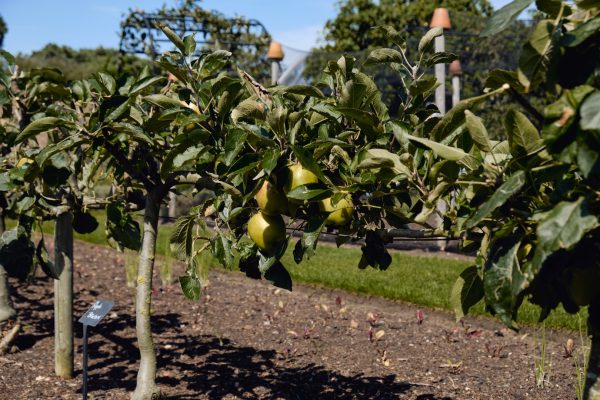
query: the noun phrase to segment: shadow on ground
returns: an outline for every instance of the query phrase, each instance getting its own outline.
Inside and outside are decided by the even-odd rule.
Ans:
[[[346,376],[316,364],[288,365],[274,350],[261,350],[251,347],[240,346],[225,338],[185,335],[180,327],[184,324],[177,313],[153,315],[152,321],[154,337],[157,342],[158,370],[157,384],[166,391],[171,399],[191,400],[202,396],[209,399],[221,399],[227,396],[243,398],[326,399],[396,399],[407,393],[414,385],[407,382],[398,382],[395,375],[376,377],[360,375]],[[112,389],[123,389],[129,391],[134,389],[139,355],[134,335],[135,319],[128,314],[121,314],[116,318],[110,318],[98,327],[90,330],[88,390],[102,392]],[[29,312],[23,321],[31,325],[35,333],[21,335],[16,344],[21,349],[33,347],[37,341],[53,335],[53,322],[51,318],[35,318],[43,313],[46,317],[52,308],[52,298],[31,298],[26,294],[16,294],[18,304]],[[88,305],[78,300],[75,305],[76,315],[82,312]],[[427,394],[419,396],[420,400],[448,400]],[[81,324],[75,322],[75,334],[79,339],[82,335]],[[75,379],[80,379],[82,372],[78,370]],[[80,345],[74,350],[80,354],[82,350]]]

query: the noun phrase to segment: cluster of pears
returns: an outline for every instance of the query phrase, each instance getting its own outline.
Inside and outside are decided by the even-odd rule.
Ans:
[[[315,184],[319,182],[318,177],[310,171],[304,168],[298,163],[287,167],[287,179],[283,188],[284,194],[273,184],[266,180],[254,198],[258,202],[259,211],[251,217],[248,223],[248,233],[250,237],[261,250],[268,252],[273,252],[277,250],[286,237],[285,223],[282,214],[294,213],[299,205],[299,201],[288,199],[285,194],[298,187],[304,185]],[[352,217],[353,207],[350,197],[341,199],[334,207],[330,197],[319,201],[320,211],[329,213],[325,223],[332,226],[343,226],[349,223]]]

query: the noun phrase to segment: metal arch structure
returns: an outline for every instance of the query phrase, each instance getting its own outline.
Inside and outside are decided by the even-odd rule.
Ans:
[[[159,27],[159,23],[167,26],[181,37],[191,34],[195,34],[196,43],[211,47],[226,49],[235,54],[236,50],[256,54],[259,59],[264,52],[266,56],[266,50],[271,40],[271,36],[263,24],[259,21],[254,19],[232,18],[220,20],[226,22],[216,25],[211,23],[208,18],[200,19],[188,15],[174,16],[169,16],[157,13],[133,12],[123,24],[121,34],[119,49],[122,53],[135,54],[145,54],[154,59],[159,54],[166,50],[165,47],[172,44]]]

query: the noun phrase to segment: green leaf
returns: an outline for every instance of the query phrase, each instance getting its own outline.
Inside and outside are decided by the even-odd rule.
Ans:
[[[263,156],[262,161],[262,167],[267,175],[269,175],[275,170],[280,155],[280,151],[275,148],[271,148],[266,150]]]
[[[110,95],[114,94],[116,89],[116,85],[117,85],[115,80],[110,74],[103,72],[99,72],[96,74],[94,74],[98,83],[99,83],[104,90],[105,94]]]
[[[184,54],[188,55],[188,56],[193,54],[196,49],[196,47],[195,34],[191,34],[184,37],[183,42],[185,47],[185,51]]]
[[[600,18],[595,17],[580,25],[565,34],[562,40],[562,44],[566,47],[575,47],[579,45],[587,39],[598,32],[600,29]]]
[[[361,247],[362,252],[362,256],[359,262],[359,268],[365,268],[368,266],[382,270],[386,270],[392,262],[392,258],[386,248],[383,239],[375,232],[370,231],[366,233],[365,241],[365,245]]]
[[[511,154],[517,158],[525,155],[529,155],[539,150],[544,146],[538,130],[523,113],[522,113],[513,109],[506,114],[504,121],[504,125],[508,138]]]
[[[470,266],[464,270],[456,281],[452,289],[450,297],[450,302],[454,311],[457,323],[468,313],[469,309],[480,301],[484,296],[484,292],[483,281],[479,275],[477,266]]]
[[[379,149],[373,148],[367,150],[362,153],[360,158],[361,160],[357,168],[359,169],[388,168],[393,170],[397,174],[406,177],[412,176],[408,167],[402,163],[399,156],[384,149]]]
[[[58,269],[56,265],[51,260],[47,250],[43,238],[38,243],[36,250],[36,259],[45,274],[53,279],[59,279],[60,275],[62,271]]]
[[[521,13],[524,10],[534,1],[532,0],[515,0],[498,10],[489,20],[485,29],[481,34],[481,36],[490,36],[498,33],[502,31],[512,24]]]
[[[116,122],[109,125],[110,128],[117,132],[123,133],[130,137],[135,141],[145,143],[153,147],[154,143],[148,134],[144,130],[143,128],[137,125],[126,122]]]
[[[184,275],[179,278],[180,285],[184,296],[190,300],[196,301],[200,299],[201,291],[201,283],[199,279],[188,275]]]
[[[62,185],[66,183],[68,179],[71,174],[71,170],[68,168],[57,168],[52,165],[47,165],[43,168],[42,175],[43,180],[46,184],[52,187],[57,187]]]
[[[356,108],[346,107],[336,107],[336,111],[353,120],[362,128],[372,131],[376,127],[380,124],[377,117],[374,113],[360,109]]]
[[[53,117],[43,117],[33,121],[22,131],[18,134],[15,140],[15,144],[19,144],[25,141],[30,138],[35,136],[40,133],[45,132],[50,130],[61,126],[65,126],[67,122],[59,118]]]
[[[225,139],[225,148],[224,161],[226,166],[231,166],[234,161],[244,146],[248,135],[247,132],[241,129],[230,129]]]
[[[79,211],[74,213],[72,225],[73,226],[73,230],[80,234],[88,234],[94,232],[98,228],[99,224],[95,217],[91,213]]]
[[[322,91],[315,87],[310,85],[293,85],[289,86],[280,86],[270,89],[273,94],[293,94],[300,95],[317,98],[325,98],[325,97]]]
[[[435,38],[439,36],[443,35],[443,27],[436,27],[429,30],[421,39],[418,46],[418,52],[422,53],[430,49]]]
[[[452,133],[465,122],[465,110],[474,108],[481,104],[488,98],[504,91],[505,89],[501,88],[489,92],[485,94],[460,101],[457,105],[451,108],[433,128],[430,134],[430,136],[433,140],[440,141],[442,140]]]
[[[559,47],[557,42],[560,34],[560,27],[551,20],[543,20],[538,23],[530,37],[529,41],[524,45],[520,55],[518,71],[517,72],[519,80],[522,84],[526,92],[530,92],[542,82],[549,80],[546,74],[553,62],[554,54],[558,51]]]
[[[375,65],[385,63],[402,63],[403,59],[402,54],[398,51],[394,49],[388,48],[380,48],[372,51],[363,65],[368,66]]]
[[[185,260],[192,256],[193,234],[193,230],[195,226],[196,218],[194,214],[180,217],[176,220],[172,234],[170,238],[170,245],[173,256],[180,260]]]
[[[107,206],[106,234],[109,244],[121,250],[125,248],[137,251],[141,248],[141,233],[139,225],[127,211],[126,213],[124,206],[119,203],[112,203]]]
[[[240,120],[246,118],[251,118],[259,120],[265,120],[266,116],[265,107],[264,103],[256,99],[251,97],[242,101],[231,113],[231,118],[235,124]]]
[[[516,316],[516,312],[522,300],[521,294],[526,285],[525,277],[520,268],[517,253],[521,242],[519,238],[513,236],[499,238],[492,243],[485,266],[483,280],[486,305],[494,311],[506,325],[512,328],[517,328],[513,321]]]
[[[227,268],[231,268],[234,259],[233,258],[231,247],[231,242],[224,234],[219,234],[212,242],[212,251],[215,257],[223,266]]]
[[[117,120],[129,111],[131,105],[129,101],[124,101],[107,115],[104,120],[109,123]]]
[[[286,195],[288,198],[302,201],[307,200],[318,200],[326,198],[332,196],[332,191],[329,189],[324,189],[317,187],[320,185],[301,185],[288,192]]]
[[[216,50],[203,56],[201,60],[199,65],[199,69],[202,73],[202,77],[206,78],[224,69],[225,66],[229,61],[233,53],[225,50]]]
[[[588,202],[584,197],[580,197],[577,201],[573,202],[564,201],[557,204],[551,211],[544,215],[537,228],[538,245],[534,254],[532,265],[533,271],[533,276],[539,271],[545,259],[553,253],[561,249],[570,250],[583,238],[585,234],[598,227],[598,218],[590,211]]]
[[[148,102],[158,106],[166,109],[178,107],[182,107],[182,102],[179,100],[165,95],[159,94],[151,94],[153,95],[144,96],[143,99]]]
[[[494,90],[501,88],[505,84],[507,84],[513,89],[520,93],[524,93],[525,89],[519,80],[516,72],[499,69],[491,70],[486,78],[485,87]]]
[[[459,58],[456,54],[448,52],[436,52],[426,59],[422,66],[429,67],[438,64],[449,64]]]
[[[302,261],[305,255],[308,258],[312,257],[315,253],[316,248],[320,234],[325,226],[327,215],[320,213],[310,217],[304,229],[302,238],[297,242],[293,252],[294,260],[298,264]]]
[[[129,93],[130,95],[134,95],[139,93],[145,89],[159,82],[164,80],[165,78],[161,76],[149,76],[138,81],[131,87]]]
[[[184,54],[186,54],[186,46],[179,36],[172,30],[167,26],[162,24],[158,24],[158,26],[172,43]]]
[[[582,130],[591,130],[600,131],[600,92],[596,91],[587,97],[581,106],[580,115],[581,113],[580,125]]]
[[[15,228],[5,231],[0,238],[0,262],[6,270],[9,276],[18,278],[22,280],[26,279],[33,270],[34,265],[33,262],[35,251],[35,246],[30,238],[31,232],[23,226],[19,224]]]
[[[291,291],[292,289],[292,280],[290,275],[281,262],[277,261],[263,274],[264,278],[271,282],[274,286]]]
[[[465,110],[466,121],[466,125],[471,137],[479,149],[484,152],[492,152],[492,145],[489,138],[488,133],[481,119],[473,114],[470,110]]]
[[[473,228],[483,220],[492,214],[494,210],[503,205],[507,200],[520,191],[526,182],[526,176],[524,171],[520,170],[514,174],[496,190],[490,198],[478,208],[475,214],[467,221],[466,225],[467,229]]]
[[[430,149],[437,155],[440,157],[448,160],[460,162],[467,167],[472,168],[472,156],[465,152],[461,149],[441,144],[432,140],[427,139],[408,135],[408,138],[412,141],[419,143]]]

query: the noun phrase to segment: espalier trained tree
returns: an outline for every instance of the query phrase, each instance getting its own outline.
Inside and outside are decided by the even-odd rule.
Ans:
[[[525,298],[541,307],[541,320],[561,303],[568,312],[576,312],[580,307],[589,306],[588,330],[592,340],[585,394],[587,399],[600,399],[600,233],[598,216],[600,208],[600,4],[596,1],[559,2],[539,0],[536,4],[543,16],[522,48],[518,71],[492,71],[487,82],[487,87],[509,86],[507,92],[533,119],[516,109],[510,111],[503,117],[507,140],[497,143],[489,140],[484,123],[472,113],[465,111],[465,124],[473,142],[471,153],[484,161],[479,167],[461,177],[461,192],[465,199],[460,203],[452,230],[458,234],[468,231],[479,247],[476,264],[462,273],[453,290],[453,301],[459,317],[482,298],[491,312],[496,314],[508,325],[513,327],[520,306]],[[509,3],[493,17],[484,34],[491,35],[500,31],[532,2],[523,0]],[[533,90],[553,100],[539,111],[526,100]],[[504,148],[502,158],[496,153]]]
[[[157,64],[172,74],[177,83],[167,79],[167,72],[162,76],[152,76],[147,68],[139,76],[116,79],[102,72],[93,79],[74,83],[71,90],[78,99],[76,130],[71,131],[72,152],[81,151],[112,178],[113,194],[107,207],[107,235],[110,243],[119,248],[128,248],[140,251],[136,295],[136,332],[141,357],[136,387],[132,399],[150,399],[159,392],[155,384],[156,360],[150,324],[152,281],[160,206],[169,192],[178,185],[215,184],[203,171],[204,164],[213,161],[224,126],[229,120],[230,109],[239,95],[240,83],[224,75],[217,76],[228,62],[231,52],[219,51],[192,60],[196,44],[192,35],[180,40],[169,28],[164,28],[164,33],[172,39],[178,51],[163,54]],[[140,210],[144,211],[142,235],[133,213]],[[54,124],[60,125],[66,122],[59,116]]]
[[[4,87],[8,100],[3,109],[8,117],[3,125],[6,135],[5,144],[9,147],[3,165],[1,195],[11,200],[7,203],[7,211],[20,220],[40,224],[46,220],[55,220],[55,249],[54,263],[49,260],[43,235],[35,249],[36,261],[48,275],[55,279],[55,362],[57,375],[69,379],[73,373],[73,229],[80,233],[87,233],[95,230],[99,223],[85,210],[88,206],[95,205],[95,199],[86,196],[90,191],[95,180],[89,175],[99,167],[84,157],[84,150],[77,147],[82,144],[73,138],[79,122],[76,108],[82,105],[73,101],[72,90],[58,69],[42,68],[20,73],[11,56],[5,55],[8,66],[13,68],[10,81],[4,79]],[[19,274],[32,276],[31,261],[17,266]],[[16,228],[23,235],[22,243],[30,240],[31,228],[25,229],[21,225]],[[33,254],[33,246],[27,246],[22,255]],[[6,242],[6,250],[10,249],[10,243]],[[9,252],[6,256],[9,260],[13,255]]]

